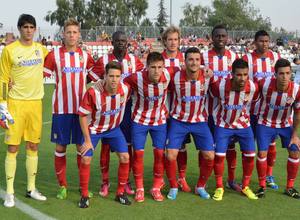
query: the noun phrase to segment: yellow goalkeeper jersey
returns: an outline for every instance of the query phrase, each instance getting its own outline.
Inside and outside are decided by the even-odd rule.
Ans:
[[[29,46],[22,45],[18,39],[4,48],[2,52],[0,63],[0,102],[6,101],[8,84],[9,80],[11,80],[13,84],[11,89],[9,90],[8,95],[9,98],[20,100],[35,100],[42,99],[44,94],[43,79],[43,71],[44,59],[48,52],[45,47],[38,43],[34,42]]]

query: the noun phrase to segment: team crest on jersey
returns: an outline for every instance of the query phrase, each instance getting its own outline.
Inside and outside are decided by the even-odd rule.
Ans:
[[[123,103],[125,102],[125,96],[120,96],[120,102]]]
[[[272,67],[275,67],[275,61],[274,60],[270,60],[270,63]]]
[[[232,66],[232,60],[230,59],[227,60],[228,66]]]
[[[37,57],[40,57],[40,51],[39,50],[35,50],[35,53]]]
[[[288,104],[292,104],[294,102],[294,98],[292,97],[287,97],[286,102]]]
[[[249,100],[250,94],[249,93],[245,93],[244,100],[246,102],[250,101]]]

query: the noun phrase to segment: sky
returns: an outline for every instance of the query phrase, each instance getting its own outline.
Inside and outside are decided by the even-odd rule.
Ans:
[[[37,25],[42,29],[51,29],[56,27],[50,25],[50,23],[46,22],[44,18],[48,11],[54,11],[56,8],[56,0],[0,0],[1,9],[0,16],[0,22],[4,25],[3,29],[9,30],[16,27],[18,16],[23,13],[28,13],[34,15],[37,21]],[[250,0],[254,7],[258,8],[263,16],[264,17],[270,17],[273,27],[283,27],[287,30],[293,31],[300,30],[300,0]],[[185,3],[189,2],[194,5],[201,3],[202,6],[211,6],[211,0],[165,0],[165,5],[168,15],[170,10],[170,1],[172,1],[172,23],[178,26],[179,20],[183,17],[182,8]],[[147,16],[153,21],[157,15],[159,0],[148,0],[149,6],[147,12]],[[283,6],[287,7],[283,10]]]

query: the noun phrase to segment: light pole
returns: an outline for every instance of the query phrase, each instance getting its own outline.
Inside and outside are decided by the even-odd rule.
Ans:
[[[172,24],[172,0],[170,0],[170,27]]]

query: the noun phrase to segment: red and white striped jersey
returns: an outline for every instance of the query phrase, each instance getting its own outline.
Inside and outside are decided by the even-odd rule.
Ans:
[[[146,70],[133,74],[125,79],[124,82],[129,84],[133,91],[132,100],[132,117],[133,121],[140,124],[153,126],[160,125],[166,123],[168,111],[166,104],[166,99],[168,91],[168,87],[170,80],[170,76],[167,70],[165,68],[158,83],[155,84],[150,81],[148,77],[148,71]]]
[[[249,68],[249,79],[254,80],[252,81],[257,82],[262,79],[266,78],[270,78],[274,77],[275,73],[275,65],[276,61],[280,58],[279,54],[270,50],[269,49],[267,56],[268,57],[260,57],[255,51],[251,53],[249,53],[243,56],[243,59],[248,62]],[[250,110],[251,114],[257,115],[259,102],[255,103],[257,104],[253,103]]]
[[[93,86],[89,88],[85,94],[82,102],[79,108],[78,114],[82,116],[91,115],[91,121],[89,125],[89,129],[91,134],[98,134],[110,130],[119,126],[122,120],[124,115],[125,107],[127,101],[130,94],[130,89],[126,84],[120,83],[117,94],[115,95],[110,95],[105,91],[101,92],[93,87]]]
[[[165,67],[168,71],[169,72],[171,77],[179,70],[181,70],[185,65],[184,61],[184,57],[182,53],[179,50],[177,53],[175,58],[170,58],[167,53],[165,49],[162,53],[162,55],[165,61]]]
[[[124,58],[122,61],[122,76],[121,74],[122,79],[123,79],[132,74],[142,70],[144,67],[143,63],[136,57],[134,55],[126,53]],[[112,61],[114,61],[119,62],[113,53],[109,54],[106,54],[99,58],[92,69],[91,74],[93,74],[93,75],[95,79],[98,75],[101,78],[103,78],[105,74],[105,68],[106,64]]]
[[[55,77],[56,85],[52,98],[52,114],[76,114],[83,96],[86,90],[86,77],[88,73],[91,79],[95,80],[95,78],[90,75],[90,70],[94,65],[94,61],[92,57],[86,52],[79,48],[74,52],[68,52],[64,46],[60,48],[55,48],[49,53],[45,59],[44,68],[44,76],[48,77],[52,75],[56,76]]]
[[[170,113],[171,117],[180,121],[192,123],[203,122],[207,121],[207,116],[208,118],[207,112],[205,106],[206,95],[208,90],[209,79],[205,79],[204,74],[202,70],[200,70],[198,80],[187,80],[187,74],[185,70],[182,70],[175,73],[174,77],[170,80],[170,89],[173,101]]]
[[[215,110],[214,115],[214,119],[217,126],[226,128],[235,129],[239,129],[246,128],[250,126],[250,115],[249,113],[250,105],[253,101],[257,101],[259,94],[258,86],[254,82],[250,80],[246,82],[244,90],[239,92],[232,90],[231,82],[231,78],[218,78],[216,77],[211,79],[213,81],[210,85],[210,91],[212,95],[218,99],[218,104]]]
[[[209,50],[202,53],[201,60],[201,64],[207,67],[213,71],[214,75],[215,76],[223,78],[223,77],[227,77],[231,75],[232,68],[232,64],[235,60],[239,58],[239,56],[234,52],[230,50],[225,50],[225,52],[223,56],[219,56],[213,48]],[[207,108],[209,115],[213,115],[213,109],[215,109],[217,105],[218,99],[211,97],[209,93],[208,95],[207,102]]]
[[[259,57],[257,53],[255,51],[251,53],[249,53],[243,56],[243,59],[248,62],[249,68],[249,79],[254,80],[252,81],[256,82],[261,79],[266,78],[273,77],[275,73],[275,65],[276,61],[280,58],[279,54],[270,50],[269,49],[267,56],[268,57]]]
[[[259,86],[261,90],[261,98],[258,110],[258,123],[269,127],[278,128],[290,127],[293,123],[293,111],[300,111],[300,96],[299,85],[291,81],[288,86],[287,92],[278,92],[276,88],[276,78],[269,78],[260,81]]]

